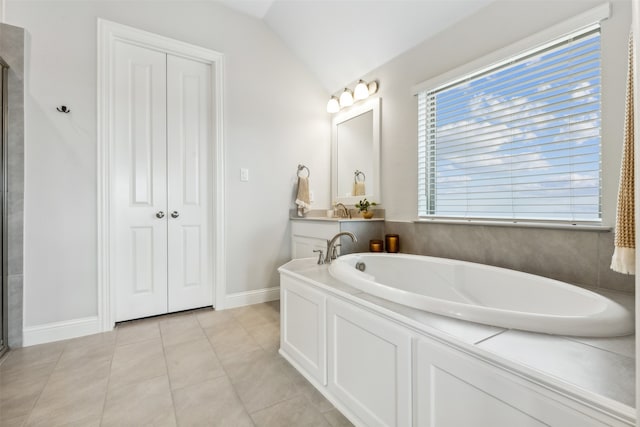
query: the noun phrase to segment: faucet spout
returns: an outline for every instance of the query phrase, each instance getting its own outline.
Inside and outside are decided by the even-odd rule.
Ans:
[[[344,212],[344,218],[348,218],[351,219],[351,214],[350,212],[343,203],[337,203],[335,206],[338,208],[342,208]]]
[[[336,243],[341,236],[347,236],[351,238],[352,242],[357,243],[357,238],[355,234],[351,232],[347,231],[343,231],[338,233],[329,240],[327,240],[327,252],[325,256],[325,264],[330,264],[332,260],[338,256],[333,254],[335,250]]]

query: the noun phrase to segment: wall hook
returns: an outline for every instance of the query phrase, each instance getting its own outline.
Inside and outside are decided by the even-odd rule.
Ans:
[[[71,110],[69,109],[64,105],[61,106],[56,108],[58,112],[61,112],[67,114],[71,112]]]

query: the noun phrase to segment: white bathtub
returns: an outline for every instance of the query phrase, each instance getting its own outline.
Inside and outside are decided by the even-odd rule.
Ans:
[[[474,263],[431,257],[400,254],[383,254],[363,253],[343,256],[332,262],[329,271],[332,276],[364,292],[407,306],[447,316],[501,327],[553,334],[595,337],[609,337],[627,335],[634,331],[633,315],[622,306],[596,293],[562,282],[526,273]],[[363,263],[365,267],[364,273],[355,268],[357,263]]]

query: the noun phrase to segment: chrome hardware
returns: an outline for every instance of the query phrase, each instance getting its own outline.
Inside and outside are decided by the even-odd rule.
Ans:
[[[352,219],[351,212],[346,207],[343,203],[338,203],[334,206],[336,206],[336,208],[342,208],[344,212],[344,217],[342,211],[338,211],[338,216],[340,217]]]
[[[321,250],[313,250],[314,253],[319,253],[319,257],[317,263],[319,265],[323,265],[324,263],[323,251]]]
[[[363,272],[364,272],[366,268],[366,264],[363,262],[358,262],[355,264],[355,268],[360,271]]]
[[[158,211],[155,215],[156,217],[160,219],[164,218],[165,214],[163,211]]]
[[[308,167],[304,165],[300,164],[299,164],[297,168],[297,176],[299,177],[303,177],[300,173],[304,170],[306,170],[307,176],[306,174],[306,178],[309,178],[310,176],[310,171]]]
[[[350,237],[355,244],[357,241],[357,237],[353,233],[346,231],[342,232],[338,232],[331,240],[327,240],[327,250],[326,255],[324,261],[325,264],[330,264],[332,260],[332,256],[331,255],[335,249],[335,244],[338,239],[342,236],[346,236]]]
[[[340,245],[342,244],[336,244],[335,246],[334,244],[333,250],[331,255],[331,259],[333,260],[337,259],[338,255],[338,247],[342,246]]]
[[[171,212],[171,217],[173,218],[177,218],[179,217],[179,213],[178,211],[175,211]]]

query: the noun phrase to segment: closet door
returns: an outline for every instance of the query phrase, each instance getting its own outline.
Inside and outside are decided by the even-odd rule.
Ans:
[[[168,278],[168,303],[170,312],[212,305],[213,299],[210,265],[210,232],[208,228],[211,204],[208,189],[209,175],[212,107],[211,94],[212,71],[210,65],[167,54],[167,130],[168,212]]]
[[[167,312],[167,239],[166,112],[166,54],[121,42],[116,42],[113,75],[115,82],[112,130],[113,162],[114,177],[111,183],[112,216],[115,220],[112,236],[115,242],[111,256],[114,264],[112,281],[115,295],[115,320],[120,321],[149,316]]]

